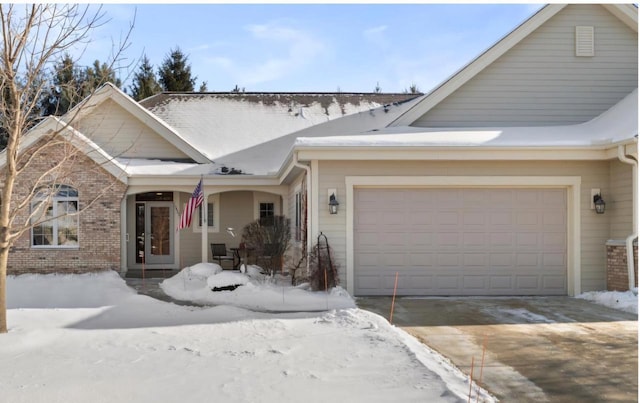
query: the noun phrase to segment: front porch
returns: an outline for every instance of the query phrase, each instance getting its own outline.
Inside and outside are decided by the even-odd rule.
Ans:
[[[205,180],[204,193],[204,202],[194,213],[191,226],[178,230],[179,221],[193,190],[183,186],[171,188],[166,186],[129,188],[121,209],[123,237],[121,246],[122,256],[121,275],[128,277],[167,277],[186,267],[202,262],[218,262],[212,258],[211,243],[225,244],[227,251],[240,246],[243,228],[248,224],[260,218],[278,215],[289,216],[288,186],[237,187],[207,186]],[[233,261],[224,261],[223,268],[229,269],[235,266]],[[296,221],[291,220],[294,227]]]

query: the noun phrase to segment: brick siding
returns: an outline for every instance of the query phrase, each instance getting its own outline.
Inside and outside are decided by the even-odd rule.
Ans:
[[[78,249],[59,249],[53,248],[37,249],[31,247],[30,231],[26,231],[11,247],[8,264],[8,274],[41,273],[79,273],[109,270],[120,270],[120,238],[121,226],[120,203],[126,191],[126,186],[116,178],[88,157],[67,144],[47,148],[16,181],[13,203],[26,198],[36,179],[49,169],[65,155],[70,158],[62,167],[62,174],[53,179],[55,174],[50,175],[49,181],[71,186],[78,190],[79,209],[87,208],[79,216]],[[30,206],[16,213],[16,224],[25,223]],[[99,199],[91,203],[100,193],[104,193]]]
[[[609,242],[606,247],[607,253],[607,291],[626,291],[629,289],[628,284],[627,254],[626,250],[626,246],[624,242]],[[637,243],[634,243],[634,255],[635,287],[638,287],[638,250]]]

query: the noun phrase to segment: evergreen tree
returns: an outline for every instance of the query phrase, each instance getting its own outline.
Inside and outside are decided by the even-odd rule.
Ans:
[[[121,88],[122,84],[120,79],[116,77],[116,74],[113,68],[105,63],[101,63],[97,60],[95,60],[93,66],[87,68],[85,74],[83,86],[84,96],[88,96],[92,91],[106,83],[109,82]]]
[[[158,71],[159,81],[164,91],[172,91],[189,92],[194,91],[194,87],[197,77],[191,77],[191,68],[188,62],[187,56],[178,48],[175,49],[171,49],[169,54],[165,58],[161,66]]]
[[[138,72],[134,73],[132,85],[129,87],[133,98],[138,101],[146,98],[161,92],[162,90],[157,80],[151,64],[146,55],[144,55]]]
[[[43,96],[40,104],[43,115],[55,115],[59,116],[64,114],[78,102],[82,99],[84,77],[84,73],[77,65],[69,53],[65,53],[60,61],[54,65],[54,71],[48,91],[43,91]]]
[[[199,88],[199,92],[208,92],[207,81],[203,81],[200,86]]]
[[[48,90],[44,90],[41,102],[40,102],[42,116],[53,115],[59,116],[64,114],[82,100],[88,96],[97,88],[107,82],[110,82],[119,87],[122,85],[121,80],[117,78],[115,72],[112,67],[105,63],[101,63],[96,59],[91,67],[83,68],[79,67],[69,53],[66,53],[58,63],[54,66],[54,70]]]

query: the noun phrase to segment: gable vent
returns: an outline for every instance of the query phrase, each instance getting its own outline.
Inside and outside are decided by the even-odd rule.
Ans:
[[[575,26],[575,36],[576,56],[594,56],[595,51],[594,46],[594,26]]]

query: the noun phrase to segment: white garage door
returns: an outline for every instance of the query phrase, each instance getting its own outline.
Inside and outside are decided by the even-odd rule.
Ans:
[[[458,189],[383,189],[355,188],[354,221],[355,295],[392,295],[396,273],[398,273],[398,295],[567,295],[567,289],[567,206],[565,189]]]

